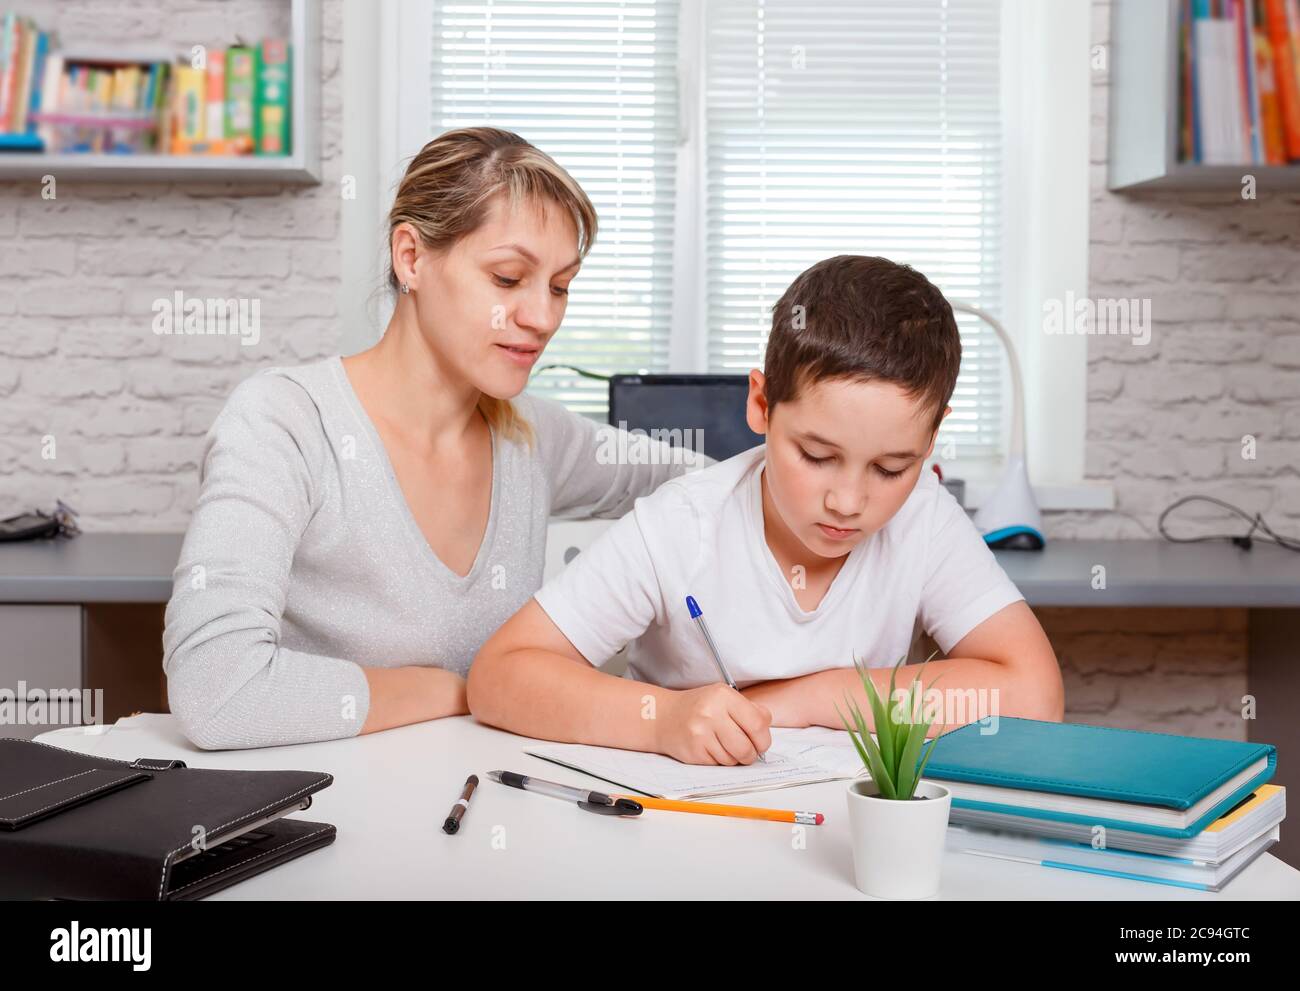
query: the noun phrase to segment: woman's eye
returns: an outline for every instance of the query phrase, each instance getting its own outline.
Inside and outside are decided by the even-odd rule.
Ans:
[[[492,273],[492,279],[500,286],[506,288],[512,287],[518,284],[519,279],[514,279]]]
[[[566,296],[570,293],[567,287],[553,286],[552,289],[553,293],[558,296]]]
[[[834,459],[830,456],[821,458],[814,457],[800,447],[799,452],[804,460],[815,465],[823,465]]]
[[[901,469],[897,471],[888,471],[879,465],[875,465],[874,467],[880,475],[886,478],[896,478],[904,474],[905,469]]]

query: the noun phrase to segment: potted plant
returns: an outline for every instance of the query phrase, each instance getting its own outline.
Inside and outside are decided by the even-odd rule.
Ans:
[[[922,678],[925,665],[901,698],[896,693],[896,676],[904,657],[893,666],[887,699],[881,700],[867,669],[855,656],[854,662],[872,711],[876,733],[874,740],[858,704],[845,693],[853,724],[839,713],[871,778],[860,777],[851,782],[847,796],[856,886],[866,894],[884,898],[913,899],[930,897],[938,891],[951,799],[949,788],[921,779],[937,739],[921,754],[932,720],[924,717]]]

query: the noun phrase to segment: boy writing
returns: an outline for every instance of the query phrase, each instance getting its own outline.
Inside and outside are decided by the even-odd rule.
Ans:
[[[871,719],[852,658],[863,659],[883,697],[893,662],[908,652],[917,619],[946,655],[928,667],[925,680],[942,675],[941,690],[995,698],[997,714],[1060,721],[1064,693],[1056,657],[1039,623],[955,499],[925,466],[957,380],[961,347],[953,312],[939,290],[917,271],[881,258],[840,256],[817,263],[799,276],[775,305],[763,372],[751,371],[746,419],[766,443],[710,468],[667,482],[614,525],[521,608],[481,649],[468,676],[468,705],[479,720],[531,737],[663,753],[688,763],[748,764],[770,746],[770,726],[842,726],[836,708],[850,692]],[[696,598],[739,691],[718,682],[717,668],[684,600]],[[627,644],[627,677],[613,677],[596,668]],[[907,685],[920,666],[900,669],[899,685]]]

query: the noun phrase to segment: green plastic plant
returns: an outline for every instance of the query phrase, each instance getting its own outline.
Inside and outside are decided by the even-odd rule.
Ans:
[[[869,669],[854,656],[854,665],[863,684],[874,719],[876,739],[872,737],[862,713],[856,702],[846,692],[845,699],[853,719],[854,726],[836,709],[882,799],[911,800],[937,740],[931,742],[918,766],[917,762],[933,719],[912,720],[918,708],[917,703],[927,689],[920,688],[925,666],[934,656],[933,652],[926,660],[902,699],[896,699],[896,676],[906,657],[900,657],[892,669],[887,699],[881,699],[869,675]],[[924,716],[923,704],[920,715]]]

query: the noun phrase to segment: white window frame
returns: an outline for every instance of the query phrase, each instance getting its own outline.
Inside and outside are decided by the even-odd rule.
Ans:
[[[1087,336],[1045,334],[1041,332],[1044,301],[1087,297],[1090,183],[1089,147],[1091,103],[1090,49],[1091,3],[1043,4],[1035,0],[1002,0],[1004,66],[1002,90],[1006,140],[1004,164],[1003,319],[1020,355],[1026,382],[1025,413],[1030,478],[1042,509],[1113,509],[1113,492],[1110,484],[1084,481],[1087,403]],[[680,114],[673,255],[674,263],[670,368],[677,372],[706,371],[708,342],[699,329],[707,326],[704,212],[706,117],[703,98],[705,0],[680,0],[678,80]],[[427,59],[433,12],[432,2],[381,4],[378,59],[380,114],[345,116],[344,142],[372,140],[379,148],[376,176],[381,223],[405,164],[429,138],[430,86],[401,85],[404,67],[419,66]],[[967,479],[967,507],[976,508],[992,488],[1001,467],[997,463],[960,461],[942,463],[946,474]],[[1004,417],[1009,425],[1011,397],[1007,396]]]

